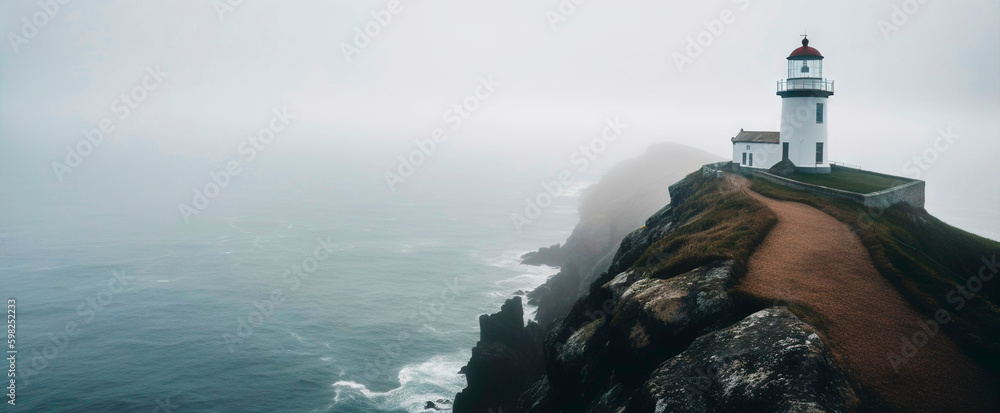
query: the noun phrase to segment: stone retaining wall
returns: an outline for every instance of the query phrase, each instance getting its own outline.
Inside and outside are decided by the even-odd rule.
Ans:
[[[913,180],[898,186],[881,191],[864,194],[805,183],[769,173],[760,169],[744,168],[730,162],[728,166],[717,163],[703,166],[707,168],[723,171],[733,171],[749,177],[755,177],[785,187],[808,192],[814,195],[849,199],[859,203],[869,208],[887,208],[900,203],[905,203],[917,208],[923,208],[925,201],[925,182],[920,180]],[[875,176],[888,177],[898,179],[907,179],[895,176],[835,165],[833,169],[845,169]]]

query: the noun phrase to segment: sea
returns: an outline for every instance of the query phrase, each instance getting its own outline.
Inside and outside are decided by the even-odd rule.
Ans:
[[[191,204],[195,190],[210,182],[209,169],[188,178],[163,178],[163,171],[190,169],[182,165],[156,165],[156,175],[90,187],[87,173],[99,174],[116,150],[108,149],[107,159],[91,158],[65,182],[46,192],[25,184],[0,201],[0,291],[16,303],[16,404],[3,410],[17,412],[423,412],[427,401],[450,400],[466,385],[460,372],[478,338],[478,315],[498,311],[504,300],[538,286],[559,268],[520,265],[521,254],[565,240],[576,223],[581,191],[603,173],[596,168],[580,174],[552,197],[542,184],[557,177],[559,169],[468,159],[452,163],[444,152],[391,191],[383,178],[394,166],[395,152],[386,152],[384,165],[372,168],[345,155],[317,161],[289,175],[273,173],[281,164],[251,164],[197,214],[182,219],[180,204]],[[537,214],[518,227],[511,216],[525,213],[528,198],[544,201]],[[525,319],[534,314],[528,305]]]

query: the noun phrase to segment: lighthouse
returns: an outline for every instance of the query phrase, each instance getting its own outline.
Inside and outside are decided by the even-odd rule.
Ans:
[[[731,139],[733,143],[733,163],[747,168],[768,169],[780,162],[787,160],[794,164],[796,172],[807,173],[831,173],[827,127],[829,119],[828,98],[834,94],[834,82],[823,77],[823,55],[816,49],[809,46],[809,39],[803,34],[802,46],[794,49],[787,59],[787,78],[777,81],[777,93],[782,99],[781,132],[753,131],[742,130]]]
[[[834,93],[834,81],[824,78],[823,65],[824,56],[816,49],[809,46],[809,39],[804,36],[801,47],[794,50],[787,58],[787,78],[777,82],[777,95],[782,98],[782,111],[780,137],[781,160],[789,160],[796,165],[798,171],[806,173],[830,173],[828,135],[829,111],[828,100]]]

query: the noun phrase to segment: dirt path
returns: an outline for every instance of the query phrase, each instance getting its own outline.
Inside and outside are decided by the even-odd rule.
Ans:
[[[925,321],[876,270],[860,240],[846,225],[817,209],[800,203],[777,201],[747,190],[752,196],[765,204],[778,216],[778,222],[750,258],[748,273],[738,288],[771,299],[808,303],[826,319],[825,338],[836,355],[863,387],[874,390],[904,412],[953,412],[998,411],[995,390],[983,376],[979,367],[963,354],[959,348],[940,331],[896,372],[887,355],[891,352],[900,355],[903,338],[911,338],[921,330],[920,322]],[[746,187],[746,180],[732,176],[737,185]]]

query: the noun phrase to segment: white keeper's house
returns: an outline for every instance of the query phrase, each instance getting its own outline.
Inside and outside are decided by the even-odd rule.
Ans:
[[[743,131],[733,138],[733,162],[745,167],[767,169],[786,159],[794,164],[798,172],[809,173],[830,173],[830,168],[827,126],[829,121],[828,98],[834,94],[834,82],[823,77],[823,56],[817,49],[810,47],[808,38],[804,38],[801,46],[793,51],[787,58],[788,66],[787,78],[777,82],[777,93],[782,99],[781,132]]]

